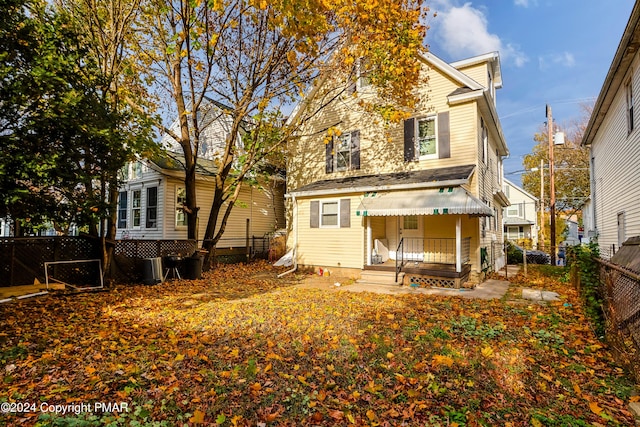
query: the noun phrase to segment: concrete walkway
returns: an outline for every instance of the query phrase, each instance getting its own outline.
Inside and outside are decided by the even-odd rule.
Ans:
[[[510,284],[507,280],[489,279],[479,284],[473,289],[451,289],[429,288],[413,288],[409,286],[405,286],[365,283],[353,283],[355,278],[336,276],[326,277],[322,277],[315,275],[310,275],[303,280],[297,287],[305,289],[320,289],[332,291],[369,292],[383,294],[399,295],[400,294],[419,294],[438,295],[457,296],[465,298],[471,298],[487,300],[494,299],[501,299],[506,293]],[[507,277],[514,277],[519,271],[519,266],[515,265],[508,265]],[[505,275],[504,268],[499,274]]]

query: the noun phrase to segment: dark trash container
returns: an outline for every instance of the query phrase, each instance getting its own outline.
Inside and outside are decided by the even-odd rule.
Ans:
[[[163,278],[162,273],[162,261],[160,257],[154,258],[143,258],[143,267],[142,272],[143,276],[142,280],[145,285],[151,285],[161,283]]]
[[[199,252],[195,252],[191,257],[185,259],[185,269],[184,273],[185,279],[192,280],[201,279],[202,274],[203,256]]]

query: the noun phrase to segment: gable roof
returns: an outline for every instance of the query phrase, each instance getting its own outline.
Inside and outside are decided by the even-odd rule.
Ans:
[[[516,189],[522,193],[526,196],[536,201],[540,200],[539,199],[521,187],[517,185],[511,181],[505,178],[504,177],[504,182],[510,186]]]
[[[635,2],[632,12],[606,77],[584,133],[581,145],[590,145],[593,141],[616,95],[624,83],[624,80],[636,54],[640,48],[640,2]]]
[[[347,177],[317,181],[294,190],[288,193],[297,196],[311,196],[374,191],[446,187],[467,184],[475,168],[475,164],[434,169],[407,171],[383,174]]]
[[[488,62],[491,69],[495,87],[500,89],[502,86],[502,78],[500,60],[498,51],[494,51],[481,55],[476,56],[462,60],[450,63],[451,66],[457,69],[463,68],[482,63]]]
[[[153,169],[164,175],[184,177],[185,165],[186,162],[183,154],[169,151],[165,151],[154,155],[147,159],[149,166]],[[211,177],[216,175],[217,167],[214,161],[209,160],[202,158],[198,158],[196,165],[196,174],[203,176],[207,176]]]
[[[419,55],[419,59],[423,62],[437,69],[464,87],[467,87],[473,91],[485,89],[484,87],[473,79],[468,76],[451,65],[447,63],[430,52]]]

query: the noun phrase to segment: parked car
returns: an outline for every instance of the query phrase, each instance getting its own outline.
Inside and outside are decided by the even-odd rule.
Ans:
[[[538,250],[526,250],[527,262],[533,264],[550,264],[550,255],[542,251]],[[513,243],[509,242],[510,246],[511,246],[513,251],[520,254],[519,258],[522,260],[523,248]]]

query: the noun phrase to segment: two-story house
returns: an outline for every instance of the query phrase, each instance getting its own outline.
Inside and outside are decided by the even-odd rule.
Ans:
[[[187,221],[184,205],[186,200],[185,183],[185,161],[181,146],[169,135],[165,134],[159,144],[167,151],[128,164],[123,170],[123,183],[120,188],[117,221],[117,238],[154,240],[159,239],[187,239]],[[245,247],[247,237],[261,237],[285,227],[284,208],[285,177],[275,172],[271,177],[252,177],[253,185],[246,183],[242,188],[228,220],[219,247]],[[199,208],[196,238],[201,241],[204,236],[213,200],[215,185],[215,177],[218,167],[216,160],[223,150],[231,128],[229,108],[208,98],[199,115],[202,130],[199,141],[196,174],[196,197]],[[179,124],[176,119],[170,128],[179,134]],[[220,229],[222,218],[221,214],[216,229]]]
[[[328,104],[310,121],[300,137],[288,147],[290,155],[287,171],[287,191],[290,201],[288,241],[297,265],[319,268],[347,268],[362,272],[369,270],[387,270],[398,275],[395,281],[429,286],[458,287],[467,280],[477,280],[482,271],[499,268],[505,263],[501,248],[503,239],[502,210],[509,203],[502,191],[502,160],[508,151],[496,110],[495,92],[502,84],[499,54],[491,53],[448,64],[431,53],[419,56],[425,83],[417,87],[419,101],[410,118],[401,123],[387,123],[359,108],[359,100],[376,95],[365,79],[358,79],[354,93],[348,91]]]
[[[640,120],[635,118],[639,109],[634,106],[638,103],[640,88],[640,3],[636,2],[594,107],[583,137],[582,144],[590,148],[590,201],[584,213],[585,234],[591,238],[596,238],[603,256],[608,257],[630,237],[640,235],[640,204],[637,200],[637,195],[640,189]]]
[[[510,202],[510,206],[504,208],[503,214],[503,218],[505,238],[519,244],[528,249],[538,249],[538,231],[537,206],[539,199],[507,179],[504,179],[504,192]]]

